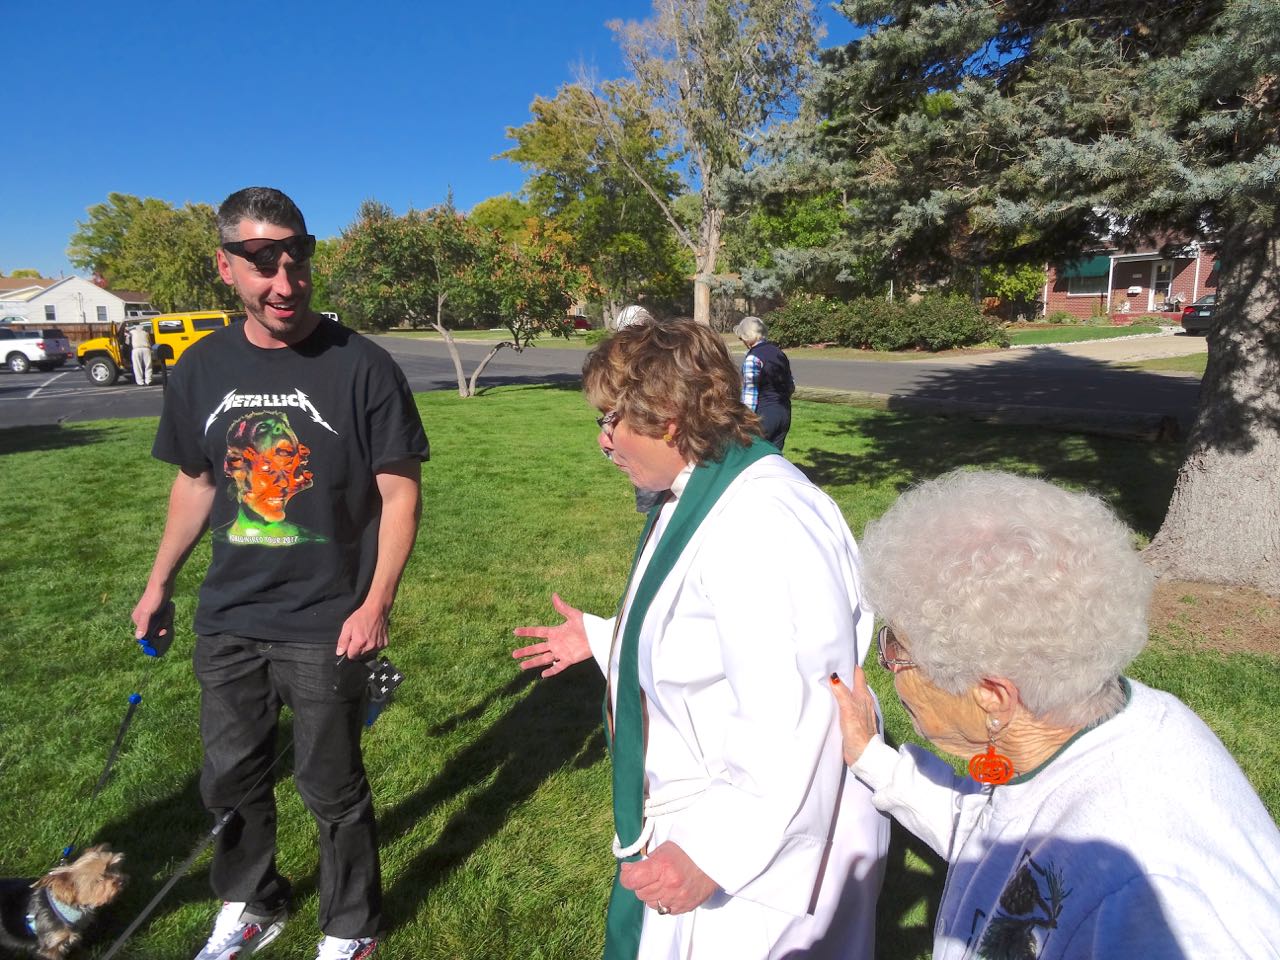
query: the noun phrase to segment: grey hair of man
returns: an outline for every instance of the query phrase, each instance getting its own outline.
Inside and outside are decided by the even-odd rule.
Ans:
[[[906,491],[882,518],[869,524],[861,539],[862,575],[868,601],[881,617],[899,632],[919,670],[933,685],[956,695],[973,688],[985,677],[1003,677],[1015,683],[1024,706],[1039,719],[1068,728],[1088,725],[1118,712],[1125,699],[1117,678],[1145,646],[1153,576],[1134,549],[1132,533],[1098,497],[1065,490],[1045,481],[997,472],[955,471]]]
[[[762,319],[752,316],[747,316],[742,318],[734,328],[734,333],[737,338],[750,345],[760,342],[767,336],[767,327]]]
[[[239,239],[239,224],[244,220],[295,229],[300,234],[307,234],[304,216],[292,199],[278,189],[266,187],[249,187],[234,192],[225,199],[218,210],[217,219],[220,241],[227,242]]]
[[[643,307],[639,305],[630,305],[623,308],[616,317],[614,323],[615,330],[620,330],[632,325],[640,323],[650,323],[655,321],[652,315]]]

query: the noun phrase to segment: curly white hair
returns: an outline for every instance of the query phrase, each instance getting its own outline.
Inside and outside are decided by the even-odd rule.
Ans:
[[[861,540],[864,587],[872,608],[898,631],[926,679],[955,695],[974,687],[983,677],[1004,677],[1016,684],[1022,702],[1037,718],[1065,726],[1083,726],[1115,713],[1124,701],[1117,678],[1145,645],[1153,576],[1134,549],[1132,533],[1100,499],[1043,481],[1000,472],[954,471],[907,491],[880,519],[869,524]]]

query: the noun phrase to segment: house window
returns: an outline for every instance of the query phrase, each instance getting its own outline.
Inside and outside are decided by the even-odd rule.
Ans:
[[[45,320],[50,323],[56,323],[56,306],[51,304],[44,307]]]
[[[1062,265],[1057,272],[1059,278],[1066,281],[1067,296],[1101,296],[1107,294],[1107,285],[1112,265],[1112,259],[1110,253],[1096,253]]]
[[[97,321],[100,323],[104,323],[108,322],[108,316],[107,307],[99,304],[96,308]]]
[[[1153,284],[1153,302],[1157,305],[1167,301],[1170,297],[1174,268],[1173,261],[1159,261],[1154,265]]]
[[[1072,276],[1067,278],[1067,295],[1072,296],[1100,296],[1106,294],[1107,282],[1107,275],[1100,276]]]

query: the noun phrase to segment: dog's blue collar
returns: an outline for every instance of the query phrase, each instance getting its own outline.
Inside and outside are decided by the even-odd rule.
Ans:
[[[42,888],[41,891],[48,906],[69,926],[73,926],[83,918],[85,911],[60,901],[50,893],[47,888]],[[27,913],[25,918],[28,929],[34,937],[37,933],[35,923],[36,919],[35,912]]]

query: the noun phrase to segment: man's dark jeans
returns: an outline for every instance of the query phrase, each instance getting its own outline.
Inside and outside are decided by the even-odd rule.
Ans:
[[[216,818],[239,804],[238,812],[216,839],[210,880],[215,894],[223,900],[247,902],[260,910],[271,910],[288,900],[291,886],[275,869],[276,819],[273,775],[266,773],[277,756],[276,732],[282,703],[293,711],[294,782],[319,827],[319,919],[322,932],[344,938],[375,936],[380,921],[381,883],[373,803],[360,752],[368,672],[361,664],[345,662],[338,668],[333,648],[327,644],[271,643],[226,635],[198,638],[194,654],[195,672],[202,688],[201,731],[205,757],[201,778],[202,800]]]
[[[785,442],[791,423],[791,411],[789,406],[762,403],[757,412],[761,421],[761,431],[764,438],[772,444],[781,452],[784,448]]]

